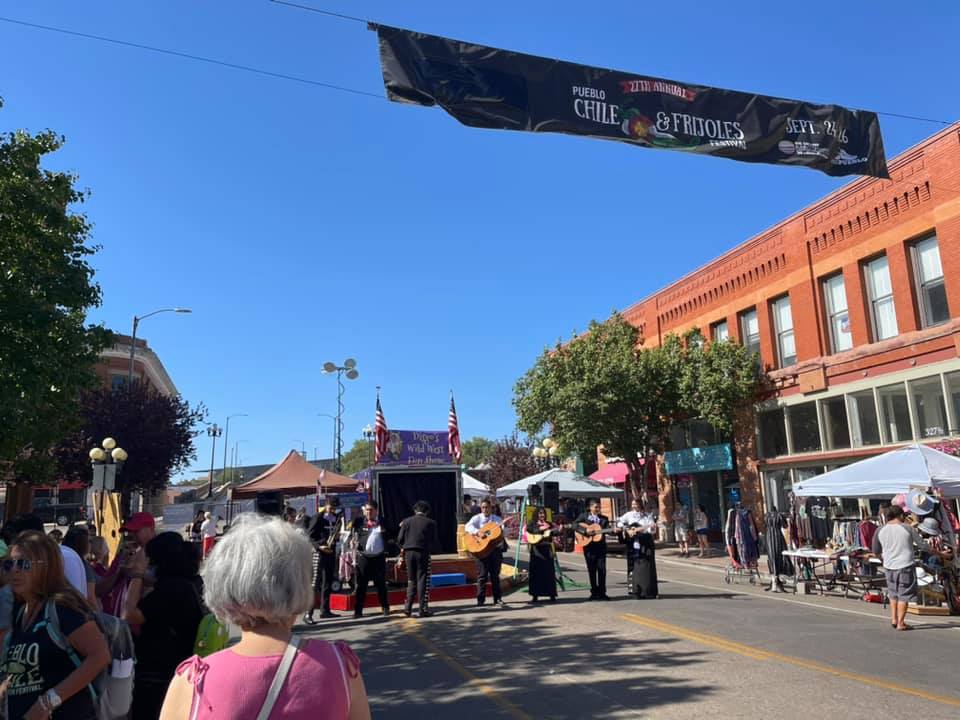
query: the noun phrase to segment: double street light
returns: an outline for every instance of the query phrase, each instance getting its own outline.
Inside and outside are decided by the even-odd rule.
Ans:
[[[322,370],[323,374],[336,374],[338,387],[336,420],[335,425],[335,442],[336,472],[340,473],[342,468],[341,464],[342,456],[342,435],[343,425],[342,418],[344,410],[343,397],[345,387],[343,381],[344,375],[349,380],[355,380],[359,375],[356,366],[356,360],[348,357],[341,366],[329,361],[324,364]]]
[[[367,466],[370,467],[374,464],[375,455],[373,443],[375,439],[375,430],[369,423],[363,427],[362,434],[363,438],[367,441],[370,452],[369,459]]]
[[[559,466],[559,446],[553,439],[548,437],[543,440],[541,444],[537,446],[533,449],[532,454],[535,459],[542,468],[547,469]]]
[[[88,454],[92,464],[93,480],[92,485],[93,491],[100,491],[97,525],[98,535],[102,535],[103,511],[104,494],[116,490],[116,476],[123,464],[128,458],[127,452],[119,446],[114,438],[108,437],[102,441],[101,446],[92,447]]]
[[[128,377],[128,386],[131,386],[133,381],[137,330],[140,321],[157,314],[169,312],[184,314],[189,314],[193,311],[188,308],[178,308],[165,308],[156,310],[141,316],[134,316],[132,329]]]
[[[208,488],[208,499],[213,498],[213,487],[214,473],[215,453],[216,439],[223,435],[223,429],[215,423],[205,429],[207,434],[212,439],[211,461]]]

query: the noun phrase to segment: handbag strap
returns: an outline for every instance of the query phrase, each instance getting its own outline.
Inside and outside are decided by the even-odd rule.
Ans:
[[[268,720],[271,713],[278,699],[299,648],[301,637],[293,634],[288,644],[275,674],[256,720]]]

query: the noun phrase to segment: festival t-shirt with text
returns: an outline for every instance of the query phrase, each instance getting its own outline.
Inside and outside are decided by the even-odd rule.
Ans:
[[[67,652],[55,646],[46,628],[43,608],[27,630],[21,628],[21,611],[19,607],[14,615],[16,619],[12,627],[8,650],[3,662],[3,671],[10,675],[7,695],[8,718],[23,718],[40,696],[60,683],[76,669]],[[96,715],[89,689],[85,688],[66,700],[55,715],[73,720],[94,719]],[[58,615],[61,635],[66,638],[88,621],[90,617],[59,604],[56,608]]]

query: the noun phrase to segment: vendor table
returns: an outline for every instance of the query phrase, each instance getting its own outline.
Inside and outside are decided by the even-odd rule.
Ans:
[[[798,593],[799,583],[810,581],[815,583],[821,596],[837,584],[835,565],[835,561],[841,557],[842,553],[838,551],[831,552],[812,548],[803,548],[795,550],[785,550],[781,554],[792,559],[794,567],[794,593]],[[799,561],[805,561],[810,569],[810,577],[803,577],[803,569]],[[826,573],[827,568],[832,565],[834,572]],[[818,574],[818,569],[824,572]]]

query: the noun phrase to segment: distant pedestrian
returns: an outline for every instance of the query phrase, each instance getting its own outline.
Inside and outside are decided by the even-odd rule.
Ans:
[[[209,553],[215,544],[217,535],[217,521],[210,511],[204,513],[204,520],[201,526],[201,533],[203,541],[202,552],[204,559]]]
[[[697,536],[699,548],[699,557],[703,558],[709,555],[708,535],[709,533],[709,519],[704,505],[699,504],[694,514],[694,525]]]
[[[205,519],[205,513],[203,510],[199,510],[190,526],[190,541],[198,544],[202,543],[202,526]]]
[[[678,544],[681,557],[689,557],[688,536],[688,530],[690,521],[688,508],[685,503],[681,503],[675,510],[672,516],[674,524],[674,531],[676,540]]]
[[[93,609],[99,609],[99,604],[96,593],[97,577],[88,560],[90,552],[90,538],[87,530],[84,526],[76,525],[69,528],[61,544],[61,549],[66,548],[72,549],[78,555],[84,571],[85,581],[85,596]]]
[[[419,597],[419,617],[426,617],[434,614],[429,609],[429,604],[431,553],[437,540],[437,526],[435,521],[427,517],[431,509],[428,502],[421,500],[413,505],[414,515],[403,520],[400,524],[398,540],[401,550],[398,566],[406,565],[407,581],[407,593],[404,612],[408,617],[412,614],[414,597]]]
[[[253,720],[259,716],[292,720],[308,720],[321,717],[331,720],[370,720],[370,710],[357,657],[344,642],[331,643],[320,639],[302,639],[291,631],[299,615],[313,606],[312,547],[308,538],[280,519],[244,513],[235,521],[203,565],[205,603],[221,622],[239,625],[242,637],[237,645],[202,658],[193,656],[179,666],[164,700],[161,720]],[[274,682],[278,685],[272,707],[268,696]]]
[[[917,548],[926,549],[927,545],[914,528],[904,522],[904,511],[899,505],[893,504],[887,509],[886,524],[876,532],[873,543],[873,552],[881,556],[886,573],[887,590],[891,608],[891,625],[898,630],[904,631],[913,629],[904,622],[909,602],[915,599],[917,594],[917,580],[915,564],[915,553]]]

